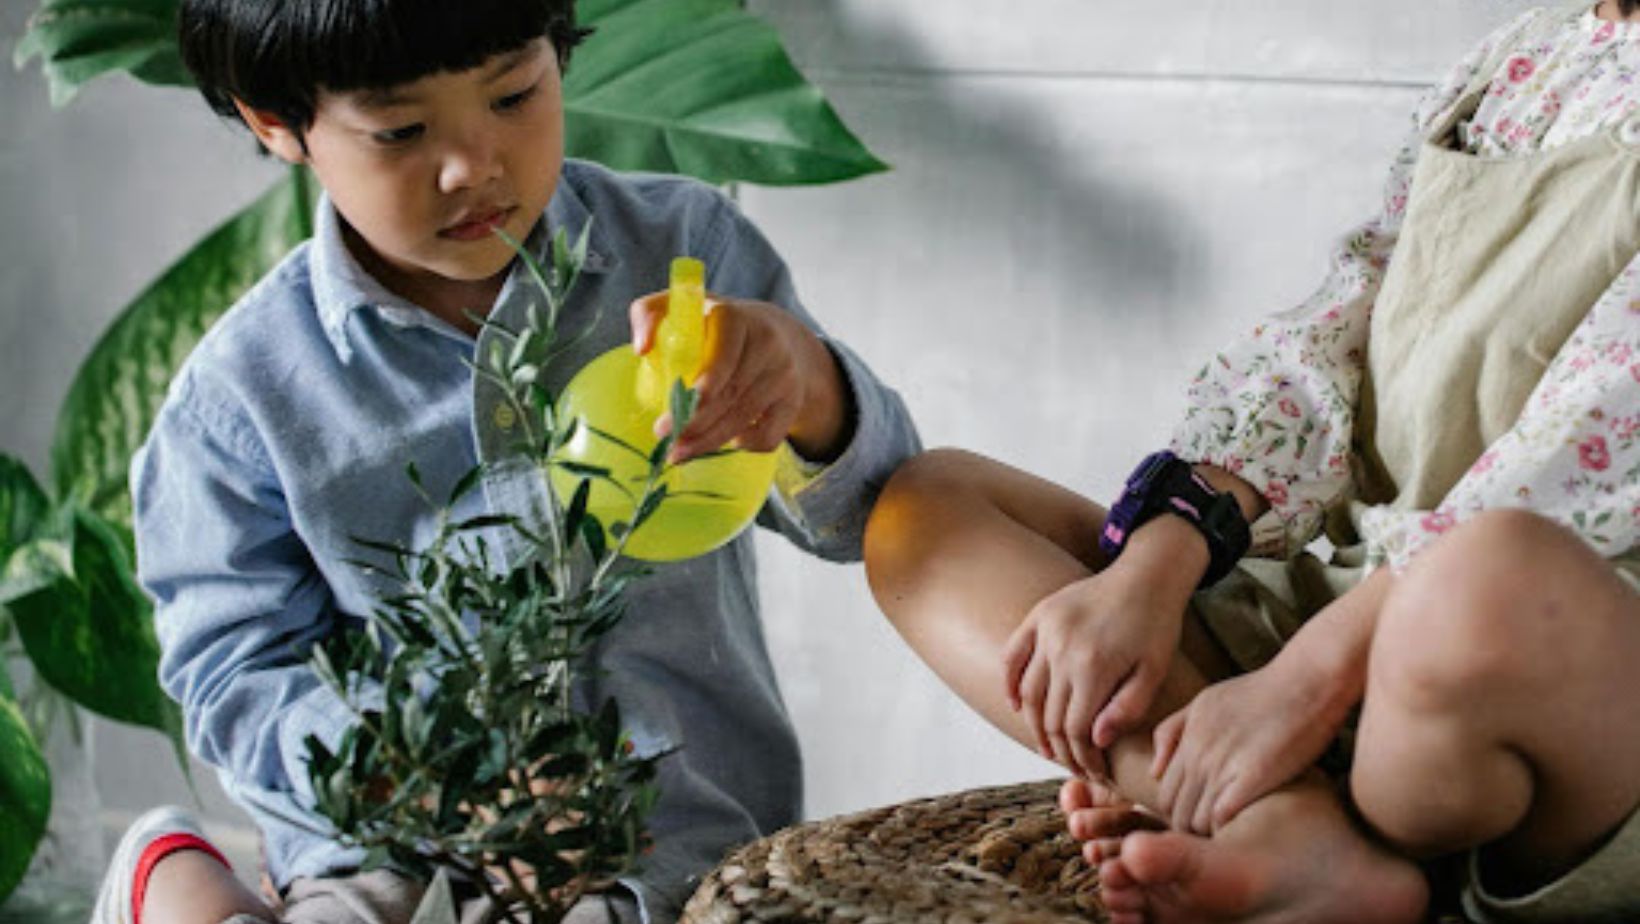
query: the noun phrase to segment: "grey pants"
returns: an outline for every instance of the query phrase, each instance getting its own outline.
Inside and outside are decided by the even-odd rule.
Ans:
[[[297,879],[285,893],[285,907],[278,920],[283,924],[494,924],[504,920],[489,901],[478,897],[456,902],[448,881],[441,876],[429,887],[388,870],[380,870],[331,878]],[[623,888],[612,892],[588,896],[580,900],[563,919],[563,924],[642,924],[637,900]],[[267,924],[260,918],[238,914],[223,924]]]

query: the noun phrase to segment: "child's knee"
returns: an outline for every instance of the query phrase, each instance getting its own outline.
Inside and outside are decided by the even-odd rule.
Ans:
[[[873,506],[864,534],[864,556],[868,574],[874,583],[880,579],[891,579],[926,546],[926,534],[939,511],[951,509],[955,497],[972,488],[981,457],[961,450],[941,448],[924,452],[901,465],[890,479]]]
[[[1554,663],[1569,625],[1560,585],[1580,569],[1578,541],[1550,521],[1525,511],[1511,510],[1484,513],[1432,546],[1399,577],[1380,614],[1372,652],[1369,684],[1414,708],[1466,708],[1503,689],[1519,691],[1522,685],[1554,678],[1560,669]]]

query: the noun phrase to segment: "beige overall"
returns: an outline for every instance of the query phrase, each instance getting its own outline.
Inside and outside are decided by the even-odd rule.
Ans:
[[[1373,311],[1358,424],[1362,451],[1355,467],[1356,499],[1329,518],[1329,535],[1337,549],[1328,563],[1306,553],[1289,562],[1247,560],[1230,577],[1194,598],[1197,611],[1243,669],[1255,669],[1272,658],[1307,618],[1358,583],[1364,574],[1359,515],[1369,506],[1433,510],[1488,447],[1510,430],[1547,367],[1594,304],[1640,251],[1640,149],[1635,130],[1602,132],[1552,150],[1504,158],[1481,158],[1462,151],[1457,131],[1474,113],[1510,51],[1561,27],[1565,16],[1551,12],[1534,18],[1500,48],[1422,146],[1400,235]],[[1640,921],[1640,816],[1638,811],[1611,842],[1571,874],[1532,895],[1502,899],[1487,893],[1473,863],[1464,899],[1469,914],[1480,921]],[[1628,558],[1614,564],[1639,589],[1640,563]]]

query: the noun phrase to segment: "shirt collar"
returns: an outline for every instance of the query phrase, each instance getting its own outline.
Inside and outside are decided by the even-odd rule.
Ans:
[[[316,209],[311,251],[312,283],[319,320],[333,347],[345,361],[353,352],[347,334],[347,321],[356,310],[375,309],[391,322],[404,327],[423,326],[443,331],[455,330],[440,319],[387,289],[360,265],[347,248],[342,231],[342,220],[328,195],[321,195]],[[561,228],[573,242],[591,220],[591,213],[565,170],[545,214],[545,221],[536,223],[524,247],[546,265],[551,266],[549,249],[552,236]],[[582,273],[605,274],[618,265],[604,228],[594,222],[588,236],[588,250]],[[520,267],[514,266],[496,304],[506,299],[519,281]]]

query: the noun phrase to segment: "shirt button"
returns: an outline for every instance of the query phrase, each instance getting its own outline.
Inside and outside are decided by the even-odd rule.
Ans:
[[[509,404],[502,403],[496,405],[493,412],[492,419],[496,427],[502,431],[509,431],[517,424],[517,416],[513,408]]]

